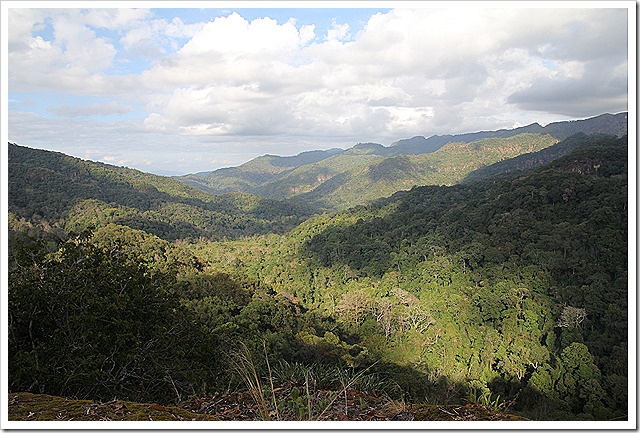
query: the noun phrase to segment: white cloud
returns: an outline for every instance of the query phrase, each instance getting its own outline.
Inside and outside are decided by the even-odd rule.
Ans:
[[[76,68],[85,70],[90,73],[99,71],[109,67],[116,53],[115,47],[106,39],[97,37],[95,32],[82,23],[75,20],[71,17],[66,15],[60,14],[53,18],[52,22],[55,38],[55,45],[60,49],[63,54],[61,61],[65,68]]]
[[[121,37],[119,41],[129,56],[157,57],[166,55],[179,49],[181,46],[179,41],[185,38],[189,38],[202,29],[205,23],[185,24],[178,16],[169,22],[164,19],[157,19],[141,22],[134,26],[128,29],[124,36]]]
[[[119,104],[118,102],[112,101],[105,104],[96,103],[83,106],[70,106],[67,104],[63,104],[57,107],[51,108],[48,110],[52,113],[60,116],[71,117],[107,116],[117,114],[124,114],[132,111],[131,107]]]
[[[175,58],[149,72],[149,76],[184,83],[188,86],[175,91],[163,111],[167,118],[177,122],[185,133],[202,135],[239,134],[250,130],[258,134],[330,134],[357,139],[358,133],[367,132],[373,140],[390,139],[394,134],[440,132],[442,127],[456,127],[452,132],[463,132],[475,127],[492,127],[496,117],[483,114],[489,107],[486,101],[505,111],[513,110],[511,95],[522,91],[537,79],[579,78],[585,74],[584,52],[564,53],[570,46],[572,31],[562,29],[575,27],[586,17],[569,10],[555,11],[551,19],[541,20],[535,18],[549,15],[548,11],[534,11],[532,19],[527,10],[468,10],[456,9],[397,10],[374,15],[355,38],[350,37],[348,25],[333,24],[323,42],[306,45],[291,22],[279,26],[273,19],[248,21],[236,14],[210,21]],[[597,11],[588,11],[591,17],[574,36],[590,38],[589,32],[595,25],[599,38],[608,28],[594,23]],[[554,70],[544,66],[544,55],[553,60]],[[291,57],[308,59],[299,63],[292,62]],[[440,123],[444,114],[454,121]],[[366,104],[380,109],[367,109]],[[460,115],[451,116],[456,109]]]
[[[168,128],[167,121],[160,115],[156,113],[150,113],[148,117],[143,121],[144,128],[150,132],[168,132]]]
[[[283,25],[279,25],[276,20],[267,17],[253,20],[249,22],[235,12],[226,17],[219,17],[205,25],[181,50],[181,54],[188,56],[212,53],[224,53],[232,58],[241,58],[251,55],[260,59],[286,56],[292,54],[296,48],[308,41],[311,36],[308,29],[304,29],[301,36],[293,21],[289,21]]]
[[[294,17],[282,23],[268,17],[246,20],[241,10],[206,22],[187,24],[178,16],[170,20],[154,18],[153,11],[120,9],[73,10],[11,9],[9,16],[9,90],[109,96],[110,104],[75,107],[59,103],[48,110],[63,116],[122,113],[138,104],[146,108],[135,131],[167,139],[178,137],[185,142],[247,143],[246,135],[263,142],[290,142],[349,145],[359,141],[391,142],[408,136],[463,132],[510,127],[515,123],[545,122],[625,110],[627,99],[627,11],[600,8],[542,9],[502,8],[496,10],[457,7],[400,9],[374,14],[357,34],[343,19],[336,18],[324,34],[317,35],[316,25],[298,25]],[[126,64],[144,58],[151,62],[144,70],[126,73]],[[124,72],[114,76],[111,68],[117,63]],[[48,25],[52,29],[52,38],[40,31]]]
[[[138,25],[152,16],[152,12],[148,9],[142,8],[131,9],[127,8],[110,8],[108,9],[92,9],[79,12],[79,15],[76,19],[94,27],[110,29],[127,29]]]
[[[337,24],[334,19],[332,26],[328,31],[326,38],[327,41],[335,41],[340,42],[349,40],[351,36],[349,31],[350,31],[349,25],[345,23],[343,24]]]

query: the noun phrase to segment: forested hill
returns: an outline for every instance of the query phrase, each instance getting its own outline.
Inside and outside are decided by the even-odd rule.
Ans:
[[[315,163],[343,151],[341,149],[323,150],[304,152],[295,156],[285,157],[274,155],[265,155],[254,159],[238,167],[224,168],[216,171],[215,176],[213,171],[197,173],[178,177],[183,183],[214,193],[222,193],[242,191],[247,191],[259,184],[266,181],[283,172],[289,171],[304,165]]]
[[[539,242],[547,249],[555,243],[555,252],[562,252],[562,258],[552,254],[544,259],[546,265],[554,266],[563,261],[567,254],[575,254],[580,246],[576,244],[560,246],[578,232],[583,232],[582,248],[593,248],[590,254],[605,243],[613,247],[613,239],[597,241],[598,225],[608,220],[626,220],[628,154],[626,137],[601,136],[597,139],[582,135],[583,141],[573,152],[535,170],[513,172],[466,184],[447,187],[430,186],[416,187],[409,191],[402,191],[368,206],[361,206],[336,214],[321,232],[308,241],[306,247],[309,253],[324,265],[345,264],[367,276],[380,275],[397,267],[411,268],[410,262],[419,262],[434,251],[418,241],[426,235],[434,236],[432,247],[437,244],[449,251],[466,250],[470,253],[475,248],[480,255],[474,261],[488,259],[489,255],[473,246],[474,236],[479,235],[480,244],[489,243],[503,251],[495,261],[511,261],[525,254],[529,259],[526,249],[515,248],[522,240],[512,236],[522,230],[529,232],[525,237],[528,241]],[[543,232],[554,233],[554,227],[548,226],[536,236],[534,232],[536,225],[544,226],[563,220],[563,227],[572,234],[545,239]],[[626,230],[626,225],[621,225],[619,234]],[[343,223],[358,220],[354,225]],[[623,254],[627,249],[616,248]],[[300,227],[312,224],[313,219]]]
[[[591,134],[625,135],[627,130],[627,112],[614,115],[606,114],[588,119],[566,122],[557,122],[544,126],[534,124],[509,130],[487,131],[463,134],[413,138],[396,142],[387,147],[374,143],[360,143],[344,151],[337,150],[309,152],[293,157],[282,158],[269,155],[257,158],[240,166],[178,177],[181,181],[211,193],[242,191],[280,200],[291,198],[329,210],[344,209],[390,195],[398,190],[407,190],[416,185],[451,185],[460,181],[471,172],[494,163],[546,148],[579,132]]]
[[[171,178],[144,173],[136,170],[83,160],[55,152],[34,149],[9,143],[8,156],[8,205],[13,220],[24,219],[23,224],[34,224],[44,220],[48,225],[68,232],[100,227],[112,223],[143,230],[168,240],[192,238],[224,239],[269,232],[281,232],[293,227],[312,213],[301,205],[280,202],[242,193],[211,195]]]
[[[192,242],[170,242],[128,226],[118,212],[126,211],[147,220],[152,230],[176,205],[191,215],[203,215],[220,200],[157,182],[143,175],[45,152],[10,146],[10,204],[15,212],[37,202],[45,217],[67,223],[109,217],[114,223],[55,242],[15,242],[10,250],[8,286],[8,349],[9,392],[25,391],[102,400],[118,398],[149,402],[192,401],[194,410],[229,415],[242,413],[247,401],[257,408],[251,419],[320,419],[337,406],[342,419],[353,419],[354,408],[370,415],[372,406],[396,409],[405,417],[414,404],[432,403],[435,414],[454,406],[460,419],[463,405],[488,406],[501,413],[511,411],[535,420],[619,420],[630,418],[628,383],[628,138],[583,136],[585,142],[547,165],[453,186],[419,186],[363,206],[310,217],[289,231],[221,241],[192,238]],[[61,189],[84,200],[84,192],[97,191],[89,203],[56,204],[64,198]],[[15,231],[29,224],[15,216],[9,221]],[[377,148],[367,144],[359,149],[365,154]],[[147,207],[134,207],[143,198]],[[253,196],[248,203],[264,203]],[[237,205],[235,195],[225,199]]]
[[[306,307],[324,312],[347,326],[355,343],[364,348],[359,356],[376,355],[412,368],[432,379],[411,384],[418,395],[424,385],[431,399],[448,385],[452,394],[475,388],[479,394],[512,402],[512,407],[535,419],[613,419],[627,414],[627,310],[627,138],[602,137],[543,167],[462,185],[416,187],[373,204],[310,219],[280,240],[204,248],[201,253],[218,266],[231,264],[268,283]],[[260,256],[255,252],[274,251],[279,252]],[[322,340],[309,334],[309,341]]]

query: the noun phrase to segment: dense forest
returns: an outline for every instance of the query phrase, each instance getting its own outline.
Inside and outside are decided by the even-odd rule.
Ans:
[[[530,154],[529,159],[455,184],[418,186],[353,208],[321,213],[294,201],[284,203],[247,195],[210,196],[173,180],[10,145],[9,222],[9,389],[73,397],[168,402],[234,389],[248,389],[263,409],[262,419],[289,412],[301,418],[322,405],[315,390],[346,390],[347,386],[408,403],[441,404],[475,402],[538,420],[612,420],[628,418],[628,307],[627,137],[581,134],[555,144],[563,151]],[[272,402],[264,389],[290,389],[286,400]]]

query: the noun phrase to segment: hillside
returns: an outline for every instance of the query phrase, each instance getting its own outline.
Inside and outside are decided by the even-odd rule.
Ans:
[[[218,269],[242,269],[308,309],[338,319],[350,332],[349,342],[361,347],[356,363],[367,365],[367,357],[384,357],[386,361],[414,369],[419,381],[396,377],[397,383],[408,383],[409,395],[445,396],[446,383],[463,394],[473,388],[482,398],[509,402],[516,412],[533,419],[606,419],[625,417],[627,400],[627,140],[609,137],[593,140],[587,137],[574,152],[536,169],[450,187],[434,186],[417,187],[371,204],[332,214],[313,217],[283,237],[198,246],[197,254]],[[322,332],[308,331],[302,338],[315,345],[323,344]]]
[[[9,180],[9,211],[17,218],[34,224],[44,219],[49,224],[60,229],[79,232],[90,227],[99,227],[114,223],[144,230],[165,239],[205,238],[222,239],[275,231],[280,232],[291,228],[310,215],[310,210],[299,205],[280,202],[242,193],[211,195],[171,178],[152,175],[131,169],[82,160],[59,153],[33,149],[9,143],[8,160]]]
[[[589,135],[579,132],[556,144],[538,151],[524,154],[486,166],[480,168],[468,174],[461,182],[471,182],[499,175],[523,170],[527,170],[542,166],[569,154],[579,148],[592,143],[596,143],[610,140],[614,137],[600,134],[593,134]]]
[[[247,192],[264,182],[279,174],[307,164],[311,164],[329,157],[342,151],[339,149],[332,149],[325,151],[314,151],[304,152],[295,156],[287,157],[272,155],[265,155],[254,159],[240,166],[221,169],[214,172],[206,172],[191,174],[177,178],[186,184],[194,186],[205,191],[217,194],[231,192],[243,191]]]
[[[509,412],[535,420],[625,420],[628,414],[627,137],[585,137],[572,152],[542,166],[454,186],[417,186],[364,206],[313,216],[286,232],[271,232],[220,241],[192,237],[189,242],[174,242],[114,220],[96,228],[45,242],[12,242],[8,270],[8,391],[51,395],[83,400],[151,402],[164,405],[186,402],[221,418],[252,409],[250,419],[322,419],[329,414],[357,420],[376,415],[439,419],[443,416],[473,416],[472,408],[491,408],[489,415]],[[191,189],[170,179],[166,185],[140,174],[140,184],[131,185],[132,172],[12,145],[14,183],[8,188],[15,211],[27,210],[59,223],[61,230],[72,225],[63,193],[93,193],[91,201],[135,209],[136,200],[147,199],[148,211],[164,208],[164,197],[193,207],[195,215],[220,199],[203,194],[190,197]],[[493,143],[507,143],[514,138],[451,144],[449,155],[466,155]],[[364,145],[354,150],[369,158],[378,158],[376,145]],[[29,226],[27,222],[9,219],[15,233]],[[414,411],[426,402],[428,413]],[[397,158],[400,172],[407,162]]]
[[[407,190],[416,185],[451,185],[461,180],[472,171],[497,162],[542,149],[579,132],[590,134],[599,133],[620,136],[627,133],[627,112],[614,115],[606,114],[588,119],[566,122],[556,122],[543,126],[535,124],[509,130],[487,131],[454,135],[415,137],[395,142],[388,147],[375,143],[361,143],[343,151],[338,150],[309,152],[293,157],[280,158],[269,155],[257,158],[237,167],[183,176],[176,179],[206,191],[214,193],[241,191],[280,200],[291,198],[329,210],[344,209],[390,195],[398,190]]]
[[[400,155],[391,157],[369,156],[365,160],[363,156],[355,157],[362,163],[354,170],[336,172],[308,192],[293,196],[304,203],[327,209],[346,209],[353,206],[365,204],[383,197],[387,197],[400,190],[408,190],[417,185],[453,185],[477,168],[525,153],[542,149],[557,142],[550,135],[520,134],[509,138],[483,139],[468,143],[458,142],[451,142],[430,153],[415,155]],[[290,179],[287,177],[278,182],[280,188],[287,188],[283,184]],[[340,156],[356,159],[348,151]],[[257,194],[264,192],[258,189]]]
[[[281,171],[268,179],[245,190],[254,194],[279,200],[289,199],[325,210],[344,209],[390,195],[399,190],[408,190],[414,185],[437,184],[453,184],[475,169],[501,160],[544,148],[557,142],[550,135],[520,134],[509,138],[485,139],[469,143],[448,143],[432,153],[387,156],[384,146],[373,144],[360,144],[316,162]],[[226,171],[215,171],[207,179],[207,191],[215,191],[214,184],[225,184],[225,191],[230,188],[228,181],[235,182],[235,178],[224,179]],[[239,168],[248,173],[246,166],[254,167],[259,159],[250,162]],[[189,182],[195,185],[191,176]]]

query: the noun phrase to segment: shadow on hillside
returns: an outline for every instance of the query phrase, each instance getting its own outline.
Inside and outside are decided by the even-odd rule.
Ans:
[[[467,183],[509,173],[513,173],[526,170],[531,170],[544,165],[569,154],[578,149],[596,145],[601,146],[622,147],[627,145],[627,137],[625,136],[618,138],[614,136],[602,134],[596,134],[588,135],[582,132],[578,132],[553,145],[536,152],[524,154],[489,165],[480,168],[468,174],[460,183]]]
[[[579,205],[589,215],[596,211],[586,207],[589,199],[601,207],[617,205],[616,212],[624,211],[605,190],[611,188],[605,179],[625,174],[627,170],[627,137],[617,138],[612,136],[576,134],[552,148],[487,167],[492,177],[453,186],[423,186],[400,192],[369,206],[354,207],[347,211],[351,216],[363,215],[357,222],[348,226],[330,226],[306,242],[301,251],[302,255],[325,267],[346,265],[364,276],[382,276],[385,272],[425,261],[436,249],[458,255],[467,249],[466,243],[481,242],[486,246],[497,245],[505,251],[514,251],[514,246],[533,247],[538,238],[553,235],[544,231],[557,229],[549,225],[539,228],[553,220],[557,226],[573,220],[580,222],[585,218],[580,215]],[[519,176],[492,175],[510,171],[538,167]],[[535,248],[550,248],[545,243]],[[371,217],[371,207],[378,216]],[[495,241],[497,235],[502,237],[502,241]],[[527,253],[520,247],[521,254]]]
[[[497,413],[510,413],[538,420],[575,420],[576,417],[563,402],[551,400],[521,380],[511,377],[493,379],[485,386],[476,387],[481,382],[453,380],[428,368],[424,372],[408,366],[382,360],[374,361],[370,360],[362,362],[356,367],[346,366],[343,361],[344,357],[336,356],[339,351],[336,346],[324,343],[310,345],[302,343],[298,340],[295,345],[295,354],[285,362],[271,360],[271,366],[259,365],[257,370],[265,382],[264,388],[269,389],[269,380],[277,387],[297,387],[303,391],[307,385],[317,392],[330,390],[347,395],[361,393],[379,398],[391,400],[406,409],[428,405],[452,407],[468,405],[479,405]]]
[[[508,310],[519,311],[526,296],[529,311],[544,311],[549,340],[538,340],[542,348],[551,352],[550,365],[571,342],[584,342],[604,378],[597,380],[602,388],[602,404],[608,408],[626,408],[626,403],[617,398],[612,383],[626,374],[612,371],[609,366],[620,358],[619,347],[626,347],[626,280],[620,279],[627,273],[627,138],[591,137],[584,146],[540,168],[515,177],[503,177],[451,187],[420,187],[395,195],[372,206],[351,209],[341,220],[357,221],[349,224],[330,225],[306,242],[301,249],[301,258],[344,278],[345,288],[358,288],[358,284],[346,285],[348,280],[367,281],[364,277],[376,279],[396,275],[401,287],[419,296],[422,303],[443,301],[438,312],[452,331],[471,315],[479,330],[496,329],[496,339],[507,338],[509,325],[513,330],[526,329],[526,313],[505,314]],[[533,402],[540,400],[534,391],[523,386],[524,382],[508,380],[491,382],[492,392],[504,398],[519,393],[519,400]],[[504,281],[530,290],[515,306],[493,308],[491,297],[496,294]],[[607,410],[580,408],[581,401],[569,408],[547,401],[550,416],[541,405],[537,417],[571,416],[571,410],[585,417],[604,417]],[[573,327],[574,336],[558,325],[564,304],[585,307],[590,314],[581,325]],[[530,356],[513,343],[518,337],[507,342],[508,349],[489,368],[504,377],[511,350],[515,356]],[[543,330],[543,321],[536,317],[533,329]],[[482,347],[477,341],[466,349]]]

